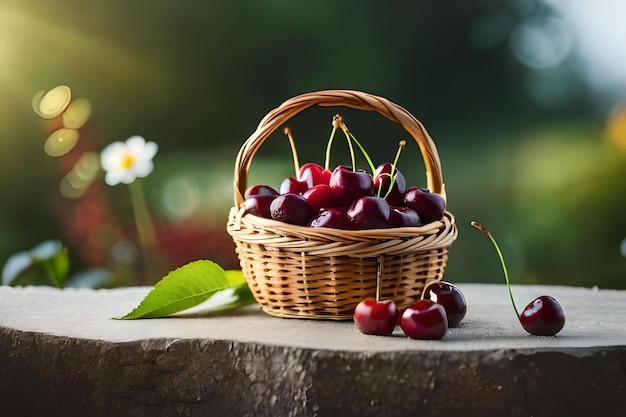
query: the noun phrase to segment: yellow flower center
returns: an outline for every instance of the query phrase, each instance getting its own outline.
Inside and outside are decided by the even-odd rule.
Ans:
[[[135,162],[135,157],[132,155],[128,153],[122,159],[120,163],[120,167],[123,169],[129,169]]]

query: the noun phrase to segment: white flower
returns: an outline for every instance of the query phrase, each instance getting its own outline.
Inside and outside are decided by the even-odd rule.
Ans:
[[[140,136],[132,136],[124,142],[119,141],[110,144],[103,149],[100,156],[102,168],[106,171],[105,182],[111,186],[121,183],[128,184],[134,182],[136,178],[141,178],[145,177],[151,173],[153,169],[153,164],[152,160],[158,150],[158,145],[154,142],[146,142],[144,138]]]

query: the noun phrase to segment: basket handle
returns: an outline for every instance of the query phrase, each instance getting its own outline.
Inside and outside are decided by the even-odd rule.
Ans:
[[[368,111],[375,111],[386,117],[392,121],[398,123],[416,140],[423,158],[426,170],[427,188],[432,192],[440,194],[446,199],[444,182],[442,176],[440,160],[434,142],[420,121],[403,108],[384,98],[359,91],[347,90],[326,90],[298,95],[286,101],[266,115],[259,124],[256,130],[243,144],[236,158],[234,177],[234,202],[237,207],[242,204],[244,200],[243,195],[247,186],[247,175],[251,161],[258,149],[267,138],[288,120],[302,111],[314,105],[333,107],[346,107]]]

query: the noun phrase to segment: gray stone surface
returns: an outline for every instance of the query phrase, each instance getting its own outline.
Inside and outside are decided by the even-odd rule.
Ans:
[[[460,284],[470,307],[461,327],[450,330],[442,341],[417,341],[406,338],[398,330],[391,338],[361,335],[351,322],[281,319],[265,315],[256,306],[198,317],[126,321],[114,320],[133,309],[151,288],[133,288],[105,290],[0,287],[0,415],[65,416],[427,416],[535,416],[586,415],[623,416],[626,403],[626,292],[568,287],[516,286],[512,289],[520,308],[537,296],[548,293],[560,301],[566,313],[566,326],[557,337],[536,337],[527,335],[517,322],[503,285]]]

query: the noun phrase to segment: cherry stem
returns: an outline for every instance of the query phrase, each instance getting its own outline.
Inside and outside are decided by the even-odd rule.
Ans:
[[[333,127],[341,128],[346,136],[350,152],[352,164],[352,170],[356,172],[356,167],[355,156],[353,146],[349,136],[347,133],[347,128],[345,125],[341,116],[337,114],[333,118]]]
[[[376,284],[376,288],[375,299],[377,302],[380,301],[381,295],[382,278],[383,270],[383,260],[384,260],[382,255],[380,255],[377,260],[377,265]]]
[[[289,127],[285,127],[283,131],[286,136],[288,137],[290,144],[293,156],[294,165],[296,177],[299,181],[300,179],[300,166],[298,156],[296,149],[295,142],[292,135],[291,131]]]
[[[396,153],[395,158],[392,165],[392,170],[390,174],[390,182],[389,187],[384,197],[387,197],[391,192],[394,184],[396,180],[396,175],[397,175],[396,171],[397,163],[399,159],[399,157],[402,151],[406,145],[406,141],[402,139],[399,143],[398,149]],[[381,190],[379,188],[379,195]]]
[[[490,239],[494,246],[498,254],[503,269],[508,291],[513,307],[518,318],[520,317],[512,292],[511,287],[507,270],[503,256],[501,251],[495,239],[488,229],[476,222],[472,220],[471,225],[477,229],[482,232]]]
[[[351,133],[340,115],[336,115],[334,119],[333,118],[333,123],[337,123],[338,127],[342,129],[350,146],[351,153],[353,165],[353,171],[357,170],[356,169],[355,159],[352,144],[352,140],[356,143],[359,148],[364,156],[371,170],[373,176],[375,169],[373,162],[364,148],[352,133]]]
[[[338,128],[334,122],[334,118],[332,124],[333,126],[327,146],[325,160],[325,164],[324,169],[328,171],[330,168],[330,160],[332,144],[334,139],[335,134]]]
[[[394,174],[396,169],[397,163],[399,159],[399,157],[402,151],[406,145],[406,141],[405,140],[401,140],[399,143],[398,148],[393,164],[393,169],[392,174]]]

